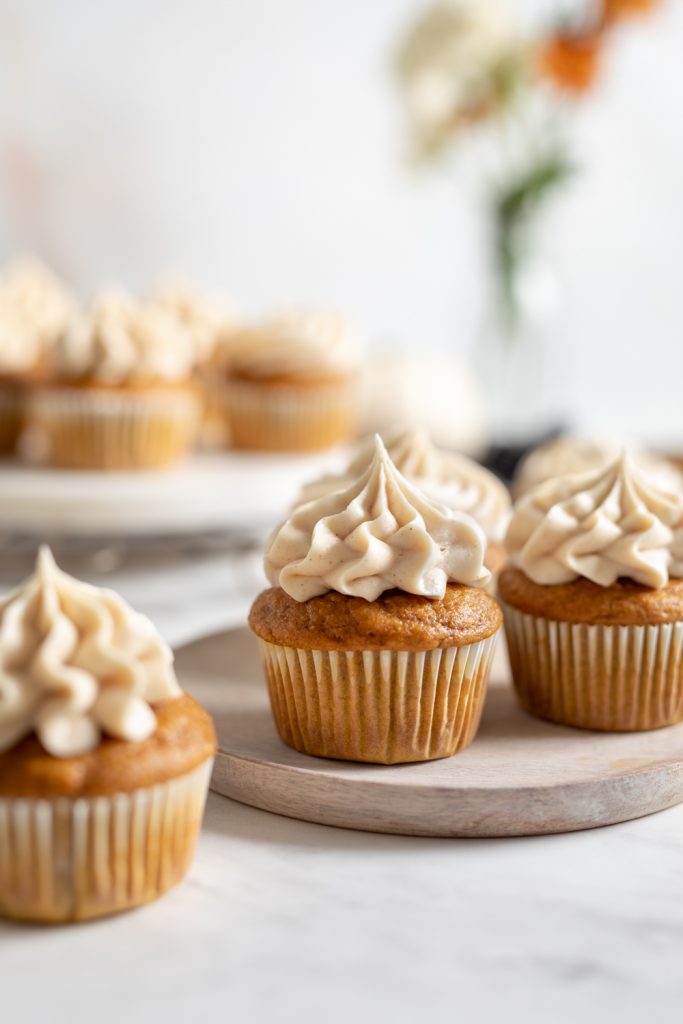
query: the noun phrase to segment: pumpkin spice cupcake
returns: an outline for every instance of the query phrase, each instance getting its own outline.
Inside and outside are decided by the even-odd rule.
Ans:
[[[228,351],[226,395],[233,442],[239,448],[279,451],[310,451],[323,449],[348,440],[356,432],[359,412],[359,366],[357,348],[348,327],[341,318],[330,313],[287,313],[239,331],[231,339]]]
[[[502,542],[511,511],[511,503],[507,489],[495,475],[465,455],[436,448],[425,429],[400,427],[381,435],[389,456],[399,472],[429,497],[457,511],[466,512],[479,523],[488,538],[484,564],[493,574],[497,573],[505,562],[505,554]],[[366,467],[375,444],[371,438],[360,445],[357,453],[341,473],[325,475],[305,486],[295,504],[300,504],[328,493],[348,487]]]
[[[623,446],[607,439],[591,438],[574,435],[561,435],[533,450],[521,461],[514,478],[512,488],[514,497],[518,498],[550,479],[571,474],[596,472],[607,467],[619,457]],[[631,452],[634,459],[648,475],[656,486],[666,490],[680,490],[683,486],[683,474],[673,462],[645,451]]]
[[[10,454],[14,449],[23,428],[26,397],[30,390],[45,373],[54,344],[63,333],[74,313],[75,307],[73,298],[49,270],[35,260],[13,263],[0,273],[0,454]]]
[[[373,455],[361,476],[347,488],[299,506],[270,539],[265,556],[266,573],[273,587],[257,597],[248,621],[259,639],[275,722],[282,740],[299,751],[317,756],[386,764],[429,760],[453,755],[471,743],[479,724],[495,642],[502,618],[497,602],[481,588],[490,577],[483,564],[484,533],[471,517],[431,501],[397,471],[378,436]]]
[[[642,468],[626,453],[600,472],[556,478],[536,488],[516,505],[506,538],[510,564],[500,573],[499,586],[514,682],[522,705],[533,714],[562,724],[607,731],[637,731],[670,725],[683,720],[683,494],[659,490]]]
[[[47,459],[53,466],[84,469],[157,469],[175,464],[188,453],[196,439],[202,406],[193,376],[196,363],[195,345],[189,331],[159,303],[138,303],[123,292],[111,291],[98,296],[85,316],[74,323],[55,348],[54,379],[36,392],[29,408],[30,424],[47,449]]]
[[[172,654],[145,617],[134,612],[115,593],[83,584],[58,570],[48,549],[41,550],[34,576],[0,604],[0,914],[20,919],[51,922],[87,919],[121,911],[153,900],[182,879],[191,863],[203,812],[215,747],[215,733],[208,713],[180,690],[172,668]]]

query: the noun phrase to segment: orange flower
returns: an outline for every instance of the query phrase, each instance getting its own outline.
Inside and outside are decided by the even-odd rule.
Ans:
[[[602,41],[599,33],[593,32],[588,34],[574,35],[557,35],[542,46],[538,58],[541,74],[557,87],[565,91],[577,94],[584,93],[592,87],[600,73],[602,50]]]
[[[660,0],[602,0],[602,16],[605,24],[610,24],[631,17],[645,16],[653,12],[660,4]]]

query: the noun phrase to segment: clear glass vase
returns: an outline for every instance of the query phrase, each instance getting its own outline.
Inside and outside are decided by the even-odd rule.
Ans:
[[[559,278],[547,259],[535,256],[525,259],[516,266],[514,274],[507,279],[505,297],[497,280],[477,344],[473,360],[484,398],[489,440],[492,448],[523,452],[566,426],[568,419],[568,402],[571,391],[566,309]]]

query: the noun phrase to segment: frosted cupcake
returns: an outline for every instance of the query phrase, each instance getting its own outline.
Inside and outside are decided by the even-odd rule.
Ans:
[[[457,511],[465,512],[472,516],[483,529],[487,539],[485,565],[494,573],[499,570],[505,559],[502,541],[510,515],[511,505],[507,489],[493,474],[466,456],[436,448],[425,430],[397,428],[383,435],[383,440],[392,461],[401,474],[429,497]],[[326,475],[304,487],[297,501],[298,504],[349,486],[366,467],[374,448],[374,441],[369,439],[359,447],[357,453],[341,473]]]
[[[533,451],[522,460],[513,480],[513,494],[518,498],[549,479],[574,473],[586,473],[606,468],[618,458],[623,446],[617,442],[606,439],[594,439],[573,435],[563,435],[548,442]],[[658,487],[665,489],[680,490],[683,486],[683,473],[670,461],[642,451],[636,451],[631,455]]]
[[[83,584],[57,569],[47,548],[41,551],[34,576],[0,604],[0,915],[39,921],[83,920],[124,910],[151,901],[182,879],[191,863],[202,817],[215,747],[213,724],[204,710],[180,690],[173,671],[171,653],[145,617],[136,613],[114,593]]]
[[[0,274],[0,454],[10,453],[15,447],[23,426],[26,393],[44,374],[57,339],[62,335],[74,312],[73,299],[57,279],[42,265],[34,261],[13,263]]]
[[[162,468],[177,463],[188,453],[196,438],[202,408],[193,376],[196,363],[195,348],[189,332],[166,309],[154,303],[138,303],[124,293],[112,291],[99,295],[85,317],[74,323],[55,348],[54,381],[39,391],[30,407],[31,424],[46,446],[48,462],[59,467],[98,469],[119,469]]]
[[[278,451],[309,451],[326,448],[349,439],[357,428],[359,395],[358,352],[348,326],[340,317],[326,313],[285,314],[238,332],[232,339],[228,363],[227,397],[233,440],[237,447]]]
[[[478,728],[496,637],[503,619],[497,602],[482,589],[490,577],[483,563],[485,536],[472,518],[432,501],[399,473],[377,437],[374,452],[364,471],[348,488],[299,506],[272,536],[266,550],[265,569],[272,588],[258,596],[248,621],[259,639],[275,723],[283,741],[298,750],[316,756],[385,764],[430,760],[453,755],[470,744]]]
[[[506,540],[510,564],[500,573],[499,584],[513,677],[522,704],[531,713],[563,724],[609,731],[649,730],[683,721],[683,495],[660,490],[630,456],[626,454],[598,473],[558,478],[538,487],[516,505]]]

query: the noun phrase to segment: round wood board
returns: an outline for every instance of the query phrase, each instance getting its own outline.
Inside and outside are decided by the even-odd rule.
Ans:
[[[212,784],[213,790],[243,803],[283,815],[333,826],[386,833],[451,837],[487,837],[544,834],[592,828],[647,815],[683,801],[683,725],[646,733],[607,734],[570,729],[537,720],[518,709],[508,675],[502,642],[499,648],[480,730],[472,746],[453,758],[415,765],[375,766],[307,757],[285,746],[278,737],[272,720],[255,641],[247,630],[238,630],[194,643],[177,653],[177,667],[182,685],[206,705],[215,717],[220,742]]]

